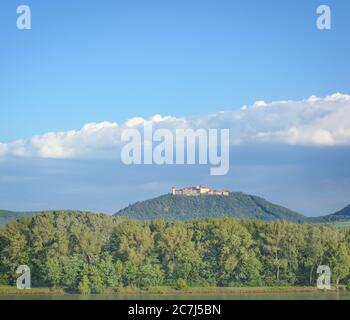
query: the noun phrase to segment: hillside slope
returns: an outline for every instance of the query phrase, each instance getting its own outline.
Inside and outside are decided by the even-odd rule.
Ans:
[[[310,218],[311,222],[322,223],[326,223],[341,222],[346,221],[346,222],[350,221],[350,205],[349,205],[344,208],[332,214],[331,214],[324,216],[314,218]]]
[[[233,217],[247,219],[256,219],[265,221],[280,220],[285,220],[293,222],[303,222],[307,220],[305,216],[278,205],[272,203],[262,198],[238,192],[234,192],[227,196],[184,196],[167,194],[156,198],[132,204],[116,213],[115,216],[126,216],[132,218],[148,220],[151,219],[187,220],[192,219],[214,217]]]
[[[347,206],[339,211],[338,211],[335,213],[329,216],[338,217],[350,218],[350,205],[349,205]]]

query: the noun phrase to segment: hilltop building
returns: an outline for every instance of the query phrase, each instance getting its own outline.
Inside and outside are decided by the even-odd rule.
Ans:
[[[199,185],[197,186],[192,186],[179,189],[177,189],[174,187],[172,187],[172,191],[171,194],[174,195],[199,196],[200,195],[212,195],[229,196],[229,191],[223,190],[215,190],[208,188],[210,187],[204,186]]]

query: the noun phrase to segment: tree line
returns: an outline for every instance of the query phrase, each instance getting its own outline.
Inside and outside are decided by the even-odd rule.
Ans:
[[[185,221],[166,221],[162,220],[140,221],[97,214],[76,212],[52,212],[30,218],[22,218],[15,222],[10,223],[0,229],[0,285],[13,285],[18,276],[15,272],[18,266],[25,264],[31,268],[32,278],[32,286],[43,287],[60,287],[70,292],[91,293],[101,293],[107,288],[116,289],[127,286],[146,288],[165,285],[182,287],[191,286],[279,286],[283,285],[296,286],[316,286],[317,275],[316,271],[318,266],[327,265],[331,268],[333,284],[337,286],[350,282],[350,231],[337,229],[331,225],[303,224],[295,224],[282,221],[266,222],[228,218]]]

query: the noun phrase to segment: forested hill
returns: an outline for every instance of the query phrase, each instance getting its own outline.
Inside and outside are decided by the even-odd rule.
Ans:
[[[185,220],[214,217],[231,217],[247,219],[255,219],[264,221],[283,220],[294,222],[303,222],[307,220],[307,217],[283,207],[272,203],[262,198],[238,192],[234,192],[227,196],[211,196],[206,195],[198,196],[184,196],[178,195],[174,196],[170,194],[165,195],[152,199],[133,204],[121,210],[114,215],[119,216],[124,216],[137,219],[149,220],[154,219]]]
[[[338,222],[345,221],[350,221],[350,205],[349,205],[344,208],[332,214],[324,216],[313,218],[311,218],[312,223],[313,222],[322,223]]]
[[[264,199],[259,197],[238,192],[234,192],[227,196],[175,196],[168,194],[152,199],[135,203],[117,212],[115,216],[129,217],[134,219],[147,220],[159,219],[174,220],[188,220],[221,217],[232,217],[242,219],[251,219],[264,221],[285,220],[290,222],[301,223],[305,222],[314,223],[331,223],[346,222],[350,221],[350,205],[339,211],[329,215],[318,217],[308,217],[278,205],[272,203]],[[30,212],[17,212],[0,210],[0,226],[23,217],[31,217],[39,214],[66,213],[85,213],[82,211],[52,211]]]

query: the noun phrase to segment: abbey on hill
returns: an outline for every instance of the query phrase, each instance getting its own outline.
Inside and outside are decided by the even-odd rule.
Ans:
[[[175,195],[197,196],[199,195],[214,195],[229,196],[229,191],[225,190],[213,190],[206,186],[196,185],[198,186],[192,186],[179,189],[172,187],[171,195]]]

